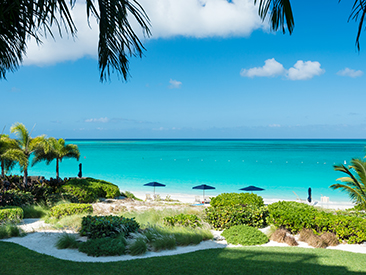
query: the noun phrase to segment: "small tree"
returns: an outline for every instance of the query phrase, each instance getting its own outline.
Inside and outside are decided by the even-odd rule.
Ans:
[[[16,148],[8,149],[5,156],[9,159],[15,160],[19,163],[21,170],[24,174],[23,182],[26,187],[28,183],[27,176],[28,178],[28,173],[29,159],[31,155],[34,151],[40,142],[46,138],[43,136],[39,136],[33,139],[23,123],[15,123],[11,128],[11,133],[15,133],[18,139],[16,141]]]
[[[0,134],[0,155],[1,175],[3,179],[5,175],[5,172],[7,172],[13,168],[16,163],[16,161],[15,160],[10,158],[11,157],[6,155],[7,151],[11,149],[17,148],[17,144],[15,140],[11,139],[8,135],[2,134]]]
[[[354,203],[362,205],[366,207],[366,162],[359,159],[351,159],[351,165],[347,167],[343,165],[334,165],[334,170],[342,172],[348,175],[348,177],[341,177],[336,180],[343,182],[331,185],[330,188],[335,189],[333,190],[340,189],[348,193],[351,199]],[[356,176],[349,170],[354,169]]]
[[[52,137],[51,138],[45,139],[39,143],[34,153],[34,157],[32,162],[32,166],[41,161],[46,161],[48,166],[53,160],[56,160],[56,178],[59,179],[59,163],[65,158],[74,158],[79,160],[80,154],[77,145],[71,144],[65,144],[65,139],[56,139]]]

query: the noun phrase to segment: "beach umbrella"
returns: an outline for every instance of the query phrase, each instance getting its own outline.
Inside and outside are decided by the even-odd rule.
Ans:
[[[156,182],[151,182],[143,185],[146,186],[150,186],[154,187],[154,197],[155,195],[155,187],[165,187],[166,185]]]
[[[199,186],[192,187],[192,189],[199,189],[203,190],[203,197],[204,199],[205,190],[211,189],[215,189],[217,188],[204,184],[203,185],[199,185]]]
[[[238,190],[249,191],[261,191],[266,190],[255,186],[249,186],[244,188],[242,188]]]
[[[309,186],[308,193],[308,199],[307,199],[310,204],[311,202],[311,193],[312,191],[310,187]]]

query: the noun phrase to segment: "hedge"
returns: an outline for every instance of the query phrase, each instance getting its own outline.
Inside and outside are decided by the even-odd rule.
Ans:
[[[138,223],[132,217],[131,219],[123,217],[108,215],[110,216],[93,216],[89,215],[82,218],[82,223],[80,233],[80,235],[85,236],[92,239],[110,237],[115,238],[121,235],[126,236],[133,232],[137,231],[140,227]]]
[[[4,207],[0,207],[0,223],[9,221],[13,221],[18,222],[23,219],[23,209],[19,207],[13,206],[8,206]]]
[[[252,193],[223,193],[211,199],[210,205],[213,207],[226,206],[246,205],[250,205],[258,207],[260,207],[264,206],[263,198],[262,197]]]
[[[58,190],[58,192],[68,193],[72,195],[77,197],[80,202],[85,203],[90,203],[94,202],[99,198],[113,198],[121,195],[118,186],[108,182],[91,178],[87,178],[85,179],[72,179],[68,181],[62,186]]]
[[[268,205],[269,212],[269,216],[267,220],[268,223],[273,224],[277,227],[282,226],[294,233],[296,233],[302,229],[307,228],[319,233],[324,232],[330,232],[336,234],[339,239],[346,241],[350,244],[361,243],[366,242],[366,220],[359,217],[336,215],[322,211],[318,211],[315,207],[301,203],[281,201]]]
[[[240,244],[245,246],[252,245],[259,245],[267,243],[269,240],[267,236],[262,232],[255,228],[249,226],[243,225],[238,225],[234,226],[229,229],[224,230],[223,234],[222,235],[227,241],[227,242],[235,245]]]
[[[58,219],[67,216],[79,214],[89,214],[93,213],[93,209],[92,205],[88,204],[87,204],[68,203],[70,204],[63,204],[57,205],[51,208],[50,211],[50,216],[55,217]]]
[[[246,225],[255,227],[262,228],[266,226],[266,219],[268,215],[268,210],[266,206],[258,207],[250,205],[248,206],[236,205],[234,206],[210,207],[205,209],[206,215],[206,221],[216,229],[220,230],[229,228],[236,225]]]

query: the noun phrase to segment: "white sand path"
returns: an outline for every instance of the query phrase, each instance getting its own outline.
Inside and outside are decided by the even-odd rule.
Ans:
[[[149,251],[143,255],[139,256],[124,255],[120,256],[96,257],[87,256],[86,254],[82,253],[75,249],[57,249],[55,246],[56,242],[63,232],[72,233],[72,231],[51,230],[43,221],[36,219],[24,219],[22,224],[18,226],[24,231],[29,233],[23,237],[17,237],[0,240],[2,241],[15,243],[42,254],[49,255],[60,259],[81,262],[105,262],[122,261],[145,258],[154,257],[174,255],[188,253],[200,250],[209,249],[231,247],[241,247],[228,244],[225,240],[220,240],[221,231],[212,231],[215,240],[204,241],[197,245],[182,247],[178,247],[173,250],[167,250],[156,252]],[[366,254],[366,245],[357,245],[341,244],[334,247],[329,247],[326,249],[334,249],[358,253],[362,253]],[[271,241],[266,244],[262,245],[263,247],[274,246],[280,246],[284,247],[288,246],[287,244]],[[303,242],[299,242],[299,247],[314,249],[314,248]]]

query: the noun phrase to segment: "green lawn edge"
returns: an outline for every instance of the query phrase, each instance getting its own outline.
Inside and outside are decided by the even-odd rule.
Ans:
[[[155,257],[125,261],[102,263],[75,262],[63,260],[35,252],[17,244],[0,241],[1,268],[0,274],[25,274],[30,275],[35,274],[39,275],[86,274],[90,275],[97,274],[183,274],[290,274],[366,274],[366,254],[355,253],[325,249],[311,249],[291,247],[246,247],[203,250],[191,253],[169,256]]]

